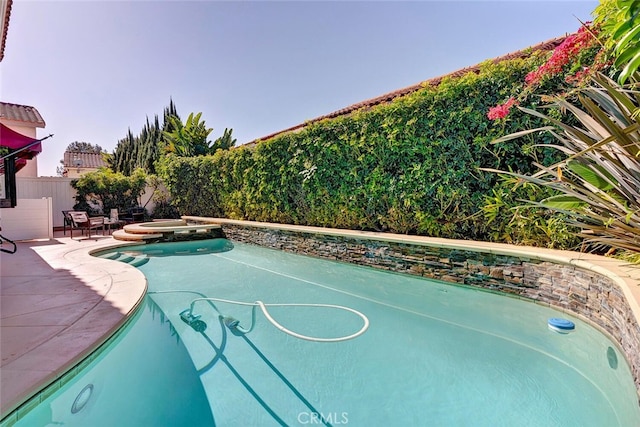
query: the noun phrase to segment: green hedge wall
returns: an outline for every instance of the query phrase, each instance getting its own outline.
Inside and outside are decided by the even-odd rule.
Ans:
[[[543,62],[545,55],[538,54],[529,58],[484,65],[478,74],[472,72],[460,78],[444,80],[437,88],[429,86],[389,103],[333,119],[310,124],[300,132],[284,134],[258,144],[252,148],[242,147],[210,156],[190,158],[167,157],[159,169],[173,197],[173,202],[182,215],[222,216],[238,219],[367,230],[376,230],[452,238],[523,241],[509,214],[493,215],[491,222],[482,212],[496,189],[513,195],[508,183],[501,182],[498,176],[480,171],[480,166],[531,173],[531,155],[548,164],[552,151],[533,146],[553,142],[546,134],[494,145],[490,142],[502,135],[542,125],[531,116],[515,111],[507,118],[494,122],[487,119],[487,109],[523,92],[524,76]],[[543,237],[555,231],[541,230],[541,242],[531,239],[528,243],[557,246],[559,237],[551,237],[552,244]],[[540,101],[538,97],[530,96],[520,101],[521,105],[535,108]],[[563,80],[560,75],[556,81],[547,82],[541,91],[552,91]],[[534,198],[526,190],[522,197]]]

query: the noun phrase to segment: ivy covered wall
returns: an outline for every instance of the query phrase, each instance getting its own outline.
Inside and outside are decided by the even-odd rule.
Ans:
[[[506,241],[562,247],[576,242],[563,226],[545,220],[544,211],[537,216],[514,216],[511,207],[521,203],[518,198],[535,199],[541,196],[526,187],[513,191],[511,183],[502,182],[497,175],[480,171],[481,167],[531,173],[532,156],[542,163],[550,163],[552,151],[534,146],[553,142],[548,135],[532,135],[529,139],[490,144],[495,139],[506,134],[543,125],[537,118],[516,111],[503,120],[491,121],[486,116],[490,108],[522,92],[524,77],[543,62],[547,54],[537,53],[528,58],[486,64],[479,72],[444,80],[436,87],[429,86],[388,103],[336,118],[310,124],[300,131],[280,135],[253,146],[218,152],[214,155],[191,158],[168,156],[160,165],[160,172],[178,210],[184,215],[216,216],[261,221],[414,234],[440,237]],[[564,76],[559,75],[543,84],[536,93],[520,100],[520,105],[535,108],[541,104],[539,94],[556,90],[563,84]],[[500,212],[493,212],[496,197],[507,201]]]

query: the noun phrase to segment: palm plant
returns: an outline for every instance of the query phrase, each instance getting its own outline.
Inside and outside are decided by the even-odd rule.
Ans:
[[[232,137],[232,133],[233,129],[225,128],[223,135],[215,140],[210,149],[211,153],[215,153],[218,150],[227,150],[235,146],[237,139]]]
[[[184,125],[178,117],[170,117],[169,121],[172,130],[163,132],[166,142],[165,152],[174,153],[179,156],[189,157],[194,156],[211,154],[211,143],[208,139],[209,134],[212,132],[213,128],[207,128],[204,121],[200,121],[202,113],[195,114],[190,113]]]
[[[534,163],[540,170],[531,176],[511,172],[491,171],[516,177],[521,180],[556,190],[558,194],[542,201],[537,205],[566,213],[569,223],[588,233],[586,240],[594,249],[615,248],[640,254],[640,119],[640,93],[637,89],[639,77],[636,73],[628,78],[632,83],[625,88],[602,74],[592,77],[592,84],[576,91],[577,101],[576,106],[560,95],[553,98],[553,105],[571,113],[580,124],[575,126],[564,123],[537,111],[518,107],[524,112],[547,120],[554,125],[520,132],[497,139],[495,143],[513,139],[535,132],[546,131],[554,135],[559,144],[546,145],[562,152],[566,157],[559,163],[549,166]]]

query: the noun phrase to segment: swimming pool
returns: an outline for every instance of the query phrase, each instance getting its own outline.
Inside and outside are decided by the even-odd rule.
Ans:
[[[138,264],[150,283],[146,305],[114,342],[82,371],[19,421],[17,425],[47,425],[46,419],[71,425],[347,425],[362,426],[405,425],[526,426],[639,426],[640,413],[630,370],[620,352],[607,338],[585,323],[575,318],[576,331],[560,335],[546,327],[549,317],[568,317],[549,308],[513,298],[404,275],[219,240],[157,244],[120,249],[128,255],[121,259]],[[180,314],[202,295],[237,301],[275,303],[331,304],[349,307],[367,316],[371,324],[364,334],[350,341],[323,343],[297,339],[281,332],[258,313],[255,329],[245,335],[227,327],[212,306],[205,301],[195,302],[192,309],[208,327],[201,333],[182,321]],[[362,329],[363,319],[351,312],[324,307],[270,307],[269,313],[284,326],[299,333],[316,337],[346,336]],[[251,322],[251,308],[215,301],[216,309],[248,326]],[[171,423],[166,416],[182,422]]]

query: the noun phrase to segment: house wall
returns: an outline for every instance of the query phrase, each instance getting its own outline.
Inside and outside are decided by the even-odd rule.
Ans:
[[[38,177],[38,171],[37,156],[27,161],[26,165],[17,172],[16,175],[17,178],[24,177]]]
[[[19,171],[17,172],[16,177],[38,177],[37,156],[34,159],[28,160],[26,165]],[[37,131],[35,127],[23,126],[16,125],[9,121],[2,121],[3,124],[13,130],[24,135],[32,138],[37,139]]]
[[[94,172],[98,170],[97,168],[93,168],[79,167],[81,168],[73,167],[70,166],[66,168],[67,173],[66,176],[68,178],[78,178],[90,172]]]

